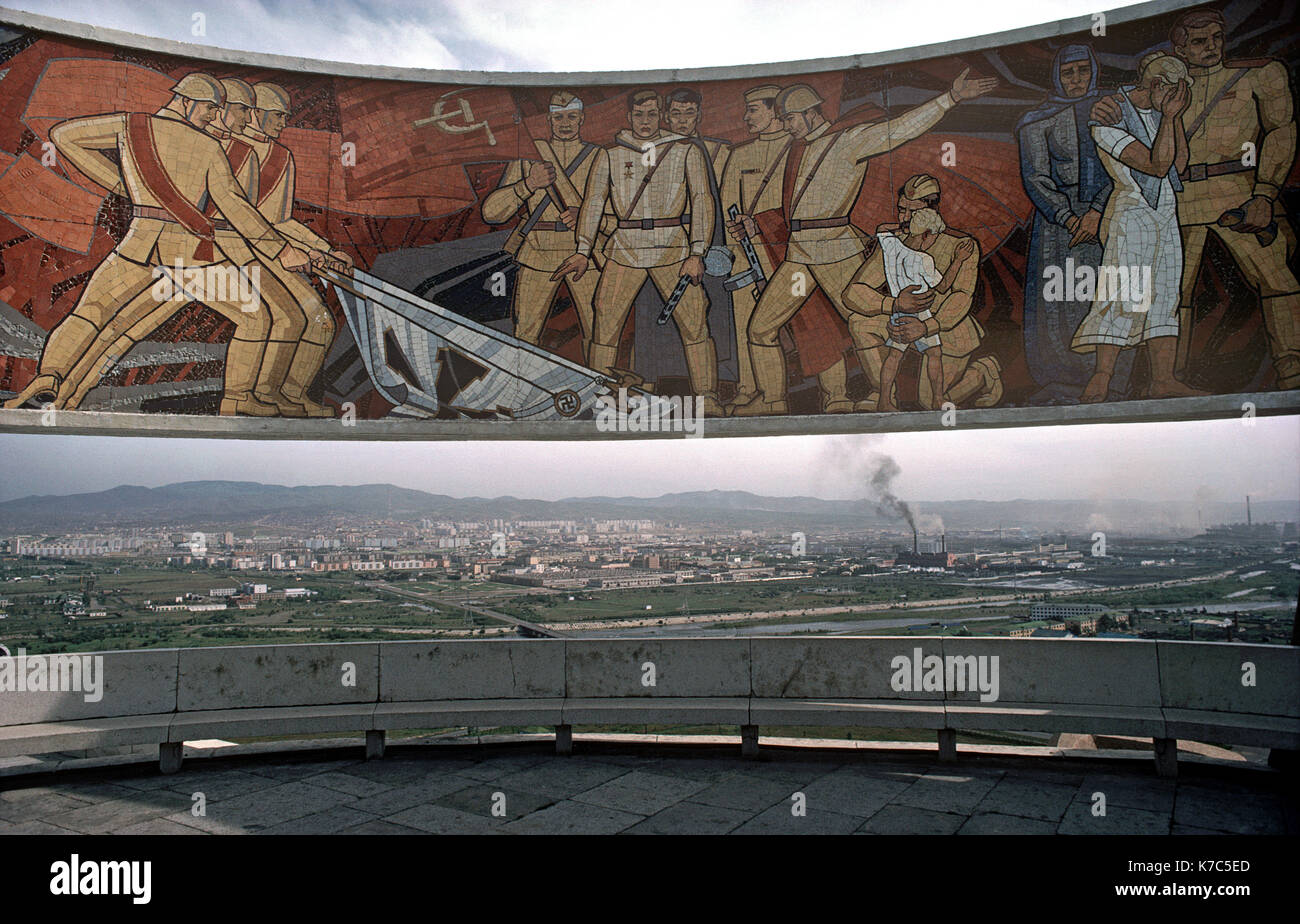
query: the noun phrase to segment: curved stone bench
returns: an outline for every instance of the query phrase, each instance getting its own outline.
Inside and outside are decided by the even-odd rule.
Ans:
[[[74,657],[102,657],[104,685],[98,700],[78,692],[0,691],[0,756],[157,743],[164,772],[178,770],[185,740],[365,732],[368,756],[381,757],[387,730],[451,726],[554,726],[560,752],[570,751],[572,725],[674,724],[739,726],[744,754],[756,754],[760,726],[920,727],[937,732],[940,760],[955,760],[958,731],[1002,730],[1131,735],[1153,739],[1159,773],[1175,773],[1177,738],[1300,751],[1300,648],[1221,643],[1070,639],[1004,639],[933,637],[758,637],[741,638],[475,640],[251,646],[94,653]]]

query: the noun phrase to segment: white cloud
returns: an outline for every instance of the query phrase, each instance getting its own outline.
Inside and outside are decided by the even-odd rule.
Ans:
[[[529,0],[522,2],[451,0],[429,3],[405,0],[378,5],[354,0],[302,0],[296,3],[235,0],[214,4],[124,0],[12,0],[16,9],[174,40],[256,52],[285,54],[322,60],[427,68],[502,70],[622,70],[739,65],[850,55],[965,38],[1094,12],[1088,0],[1022,0],[994,5],[958,0],[931,0],[920,18],[915,4],[853,0],[710,0]],[[206,36],[190,32],[195,12],[206,15]]]

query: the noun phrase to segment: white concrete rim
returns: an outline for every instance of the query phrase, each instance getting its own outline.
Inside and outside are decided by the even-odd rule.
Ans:
[[[33,433],[79,435],[192,438],[385,441],[400,440],[633,440],[690,438],[681,432],[603,432],[593,420],[519,421],[462,421],[395,419],[357,420],[350,426],[339,419],[303,419],[80,411],[7,410],[0,410],[0,433]],[[956,409],[950,418],[942,411],[798,415],[751,418],[703,418],[702,438],[818,435],[979,429],[1084,424],[1236,419],[1248,427],[1256,417],[1300,414],[1300,389],[1260,393],[1108,402],[1093,405]]]
[[[634,71],[518,72],[439,70],[369,65],[248,52],[168,40],[0,7],[0,23],[52,34],[201,60],[304,73],[432,83],[484,86],[552,87],[559,84],[596,85],[626,85],[782,77],[830,71],[876,67],[970,52],[1090,31],[1094,24],[1093,14],[959,40],[874,53],[750,65]],[[1151,0],[1105,13],[1107,27],[1200,5],[1202,0]]]

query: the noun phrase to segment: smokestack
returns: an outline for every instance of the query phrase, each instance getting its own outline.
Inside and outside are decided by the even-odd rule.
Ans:
[[[1252,525],[1251,511],[1250,506],[1250,499],[1249,495],[1246,495],[1247,519],[1247,524],[1248,526]]]
[[[941,534],[941,552],[946,555],[946,531]]]
[[[914,527],[913,531],[914,539],[914,546],[913,550],[915,556],[919,554],[917,531]]]

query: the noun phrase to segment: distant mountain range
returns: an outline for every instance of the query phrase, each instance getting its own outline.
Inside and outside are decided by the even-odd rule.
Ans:
[[[238,528],[242,527],[331,528],[338,518],[486,520],[496,519],[640,518],[735,527],[808,529],[818,526],[906,527],[899,517],[881,512],[873,501],[764,496],[742,491],[703,491],[666,494],[656,497],[579,497],[550,501],[507,496],[458,498],[384,484],[349,486],[326,485],[297,487],[233,481],[195,481],[157,487],[121,486],[95,493],[32,496],[0,503],[0,534],[51,532],[112,527]],[[1184,503],[1110,498],[1087,500],[1041,500],[917,502],[912,505],[921,532],[1013,527],[1081,533],[1103,528],[1130,533],[1165,533],[1174,528],[1193,535],[1203,526],[1245,520],[1244,503]],[[1300,501],[1259,501],[1251,504],[1255,522],[1300,520]]]

